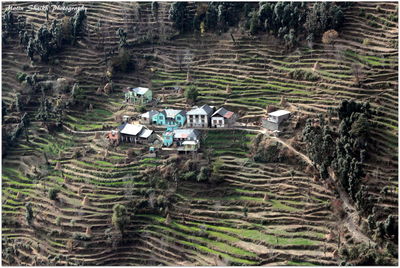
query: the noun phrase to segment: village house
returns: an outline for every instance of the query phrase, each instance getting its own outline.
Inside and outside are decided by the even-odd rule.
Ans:
[[[171,126],[183,126],[186,122],[186,111],[173,109],[165,109],[152,116],[152,123],[156,124],[157,125],[161,125],[166,126],[164,125]]]
[[[158,114],[159,112],[154,110],[150,110],[152,111],[149,111],[140,115],[140,119],[139,120],[141,124],[152,124],[152,120],[153,116]]]
[[[111,144],[115,146],[119,145],[120,139],[120,135],[118,131],[114,130],[112,130],[112,131],[106,134],[106,138],[110,141]]]
[[[203,128],[210,127],[211,119],[210,121],[211,116],[214,111],[214,108],[210,106],[206,104],[200,107],[193,107],[193,109],[187,112],[187,126],[190,127],[194,127]]]
[[[124,123],[115,130],[111,131],[111,133],[109,133],[108,138],[115,139],[117,135],[118,136],[120,141],[125,142],[144,144],[152,143],[156,138],[154,131],[148,129],[144,126],[139,124],[134,124]]]
[[[263,127],[269,130],[276,131],[274,130],[279,130],[279,128],[282,122],[286,120],[290,117],[290,112],[285,110],[279,110],[269,113],[267,118],[262,118],[262,123]]]
[[[144,104],[150,102],[152,99],[153,98],[152,91],[148,88],[141,87],[133,88],[132,88],[129,87],[124,90],[125,94],[125,101],[130,103],[139,104]]]
[[[163,134],[163,145],[168,147],[174,144],[176,144],[178,152],[179,151],[186,151],[184,152],[192,151],[196,151],[199,149],[200,143],[199,138],[200,140],[200,134],[198,130],[192,129],[177,129],[174,127],[167,127],[167,129]]]
[[[231,127],[235,124],[237,117],[235,113],[228,110],[222,107],[221,106],[211,117],[211,126],[212,128]]]

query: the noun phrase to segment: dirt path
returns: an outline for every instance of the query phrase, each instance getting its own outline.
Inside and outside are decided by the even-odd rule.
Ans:
[[[349,199],[348,195],[345,191],[343,187],[338,183],[337,184],[336,176],[331,168],[329,171],[330,178],[335,185],[340,197],[343,202],[343,206],[346,212],[346,217],[344,221],[344,224],[352,235],[354,239],[369,245],[374,246],[377,244],[375,242],[361,232],[358,225],[359,215],[356,208],[352,204]],[[262,129],[235,128],[240,129],[246,130],[252,132],[257,132],[262,133],[270,138],[275,140],[279,142],[298,155],[309,165],[313,166],[313,163],[309,157],[302,153],[297,150],[292,146],[278,137],[272,136],[268,134],[267,130]]]
[[[346,212],[346,216],[344,224],[352,235],[354,239],[372,246],[375,246],[375,242],[361,232],[358,225],[359,215],[355,207],[351,203],[349,199],[348,195],[345,191],[342,186],[337,183],[336,177],[333,171],[329,170],[330,179],[333,181],[339,194],[341,200],[343,201],[343,205]],[[229,128],[214,128],[211,130],[243,130],[251,132],[261,133],[269,138],[273,139],[285,146],[292,151],[302,158],[307,164],[313,166],[313,163],[309,157],[297,150],[292,146],[283,140],[278,137],[270,135],[267,130],[259,127],[249,127],[244,124],[235,127]],[[109,131],[76,131],[64,126],[64,128],[73,133],[85,134],[96,133],[107,133]],[[202,130],[210,130],[210,128],[206,128]]]
[[[359,215],[356,209],[351,203],[347,194],[344,189],[337,181],[334,172],[330,168],[329,172],[330,178],[335,185],[340,197],[343,202],[343,206],[346,212],[346,216],[344,224],[351,233],[353,238],[366,244],[369,244],[374,247],[376,243],[360,231],[358,224]],[[284,141],[277,137],[269,136],[265,129],[263,132],[261,129],[261,133],[264,133],[271,138],[276,140],[294,152],[307,162],[309,165],[313,166],[313,163],[307,156],[300,152]]]

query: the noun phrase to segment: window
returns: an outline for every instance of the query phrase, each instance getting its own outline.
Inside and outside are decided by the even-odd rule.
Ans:
[[[219,124],[223,125],[222,124],[222,120],[219,120]]]
[[[205,117],[205,115],[201,115],[201,118],[204,119]]]

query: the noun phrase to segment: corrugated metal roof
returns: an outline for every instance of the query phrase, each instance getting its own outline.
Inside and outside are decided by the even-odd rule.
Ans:
[[[272,112],[267,115],[274,116],[276,116],[277,117],[285,115],[290,114],[290,112],[286,110],[279,110]]]
[[[198,107],[187,112],[188,115],[212,115],[210,114],[214,111],[213,110],[209,105],[206,104],[202,106],[198,108]]]
[[[148,138],[153,132],[153,130],[145,129],[140,133],[139,137],[142,138]]]
[[[121,129],[120,127],[120,133],[128,135],[132,135],[136,136],[143,128],[145,126],[138,124],[139,125],[135,125],[127,123],[126,124],[125,123]]]
[[[172,132],[174,132],[174,138],[181,138],[185,139],[189,137],[198,138],[198,132],[196,130],[192,129],[176,129]]]
[[[185,141],[181,144],[186,145],[194,145],[198,144],[198,141]]]
[[[229,111],[223,107],[220,108],[212,115],[213,117],[217,115],[219,115],[225,118],[229,118],[232,117],[232,116],[234,113],[230,111]]]
[[[157,113],[159,112],[153,110],[149,111],[140,115],[142,116],[140,117],[145,118],[150,118],[154,116],[155,114],[159,114]]]
[[[138,87],[137,88],[133,88],[132,91],[136,92],[138,95],[142,95],[146,93],[149,89],[150,88]]]
[[[164,110],[167,118],[175,118],[178,114],[182,112],[182,110],[170,109],[166,109]]]

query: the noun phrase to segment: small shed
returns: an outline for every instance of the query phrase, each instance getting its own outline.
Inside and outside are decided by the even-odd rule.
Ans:
[[[262,118],[262,123],[263,127],[269,130],[274,131],[278,131],[281,124],[281,123],[289,118],[291,113],[289,111],[283,110],[278,110],[270,113],[268,113],[268,117],[264,118]]]
[[[268,114],[268,120],[275,123],[279,124],[285,120],[289,118],[290,114],[290,112],[286,110],[278,110],[273,112],[272,112]]]
[[[130,88],[128,87],[125,91],[125,101],[137,104],[136,103],[142,104],[147,103],[151,101],[153,97],[152,91],[148,88],[142,87]]]
[[[199,147],[199,141],[197,140],[187,140],[182,143],[183,147],[184,148],[178,148],[179,152],[180,151],[190,152],[197,151]]]

